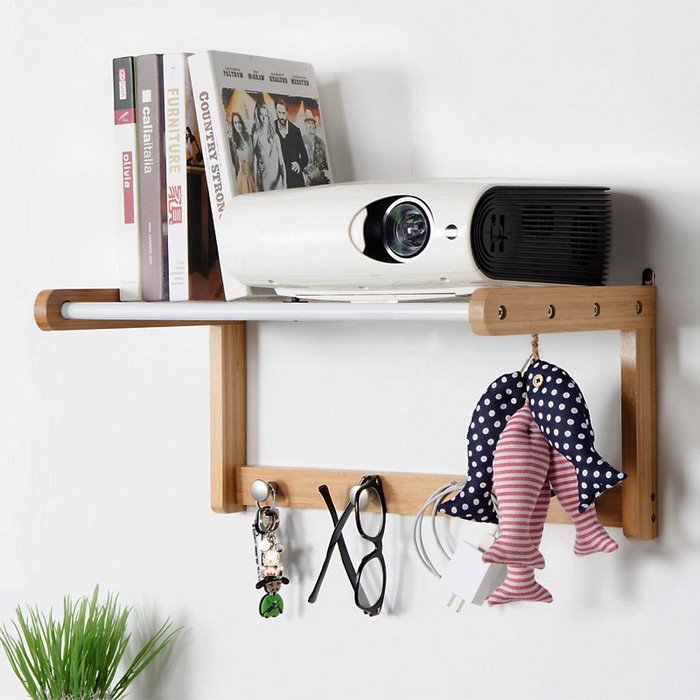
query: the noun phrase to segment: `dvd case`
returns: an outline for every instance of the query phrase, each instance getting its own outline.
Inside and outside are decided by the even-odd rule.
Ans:
[[[218,222],[227,205],[235,195],[280,189],[318,185],[332,182],[332,172],[327,149],[325,131],[314,70],[312,64],[243,54],[210,51],[192,54],[188,59],[211,205],[217,237],[223,235]],[[227,287],[227,299],[244,296],[250,291],[241,285],[236,291]]]

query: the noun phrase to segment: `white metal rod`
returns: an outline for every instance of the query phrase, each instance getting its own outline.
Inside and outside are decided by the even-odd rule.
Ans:
[[[280,301],[258,302],[253,301],[223,302],[190,301],[186,302],[106,302],[67,302],[62,305],[62,316],[71,320],[179,321],[413,321],[468,322],[468,301],[436,302],[402,302],[396,303],[352,302],[284,302]]]

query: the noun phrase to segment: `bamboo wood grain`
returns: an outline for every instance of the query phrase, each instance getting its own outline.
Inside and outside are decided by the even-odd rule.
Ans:
[[[113,329],[177,326],[193,326],[210,325],[209,321],[169,321],[147,320],[143,321],[131,320],[81,320],[67,319],[62,316],[61,310],[64,303],[71,302],[95,302],[100,303],[119,302],[119,289],[59,289],[42,291],[37,295],[34,305],[34,314],[35,322],[41,330],[50,331]]]
[[[239,323],[212,327],[210,331],[211,420],[211,509],[219,513],[237,512],[243,509],[236,487],[235,478],[236,468],[245,464],[247,449],[247,373],[246,350],[246,323]]]
[[[628,330],[655,327],[655,288],[647,286],[571,287],[550,287],[480,288],[472,294],[469,306],[469,320],[472,330],[478,335],[500,335],[603,330]],[[551,306],[554,311],[553,317],[549,318]],[[637,313],[637,302],[641,304]]]
[[[622,512],[624,532],[628,538],[646,540],[658,537],[658,513],[657,438],[655,329],[645,329],[634,331],[623,331],[621,335],[621,406],[622,440],[622,469],[629,476],[622,484],[623,491]]]
[[[370,471],[295,467],[267,467],[247,465],[237,467],[235,471],[235,489],[242,505],[251,506],[256,504],[250,493],[250,486],[254,480],[261,479],[274,482],[277,486],[277,506],[306,509],[313,508],[325,509],[325,504],[318,491],[318,486],[323,483],[328,486],[336,506],[341,509],[347,501],[350,488],[359,482],[363,475],[374,472]],[[464,483],[465,475],[398,472],[380,472],[388,512],[397,514],[416,515],[428,496],[442,484],[452,481]],[[599,517],[604,526],[622,527],[620,500],[620,489],[608,493],[597,502]],[[553,497],[547,522],[556,523],[570,523],[570,519],[564,512],[557,500]]]

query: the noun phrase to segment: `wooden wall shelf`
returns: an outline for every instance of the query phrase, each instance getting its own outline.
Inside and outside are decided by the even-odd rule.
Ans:
[[[620,488],[612,490],[598,501],[599,518],[604,525],[622,527],[627,538],[646,540],[658,537],[656,427],[656,288],[652,286],[587,287],[554,287],[480,288],[470,296],[467,319],[476,335],[500,335],[607,330],[621,331],[621,411],[622,469],[629,475]],[[216,310],[201,306],[204,319],[190,313],[197,302],[169,305],[158,318],[160,304],[144,311],[139,307],[150,306],[140,302],[118,303],[118,290],[52,290],[39,293],[34,310],[36,323],[42,330],[68,330],[195,325],[210,325],[211,379],[211,500],[213,510],[222,513],[236,512],[252,504],[249,485],[258,477],[278,485],[278,505],[299,508],[325,508],[316,488],[321,483],[327,483],[336,502],[345,502],[349,489],[365,472],[333,469],[265,467],[247,465],[246,432],[246,322],[254,312],[242,302],[216,303]],[[464,481],[464,475],[381,472],[389,512],[415,515],[427,496],[442,483],[449,480]],[[553,498],[548,522],[570,522]],[[66,303],[80,308],[80,318],[65,318]],[[99,318],[90,318],[88,304],[102,305]],[[433,313],[438,320],[461,320],[448,309],[444,315]],[[439,309],[424,303],[415,318],[425,320],[425,309]],[[282,315],[296,321],[293,307]],[[172,307],[182,308],[181,319]]]

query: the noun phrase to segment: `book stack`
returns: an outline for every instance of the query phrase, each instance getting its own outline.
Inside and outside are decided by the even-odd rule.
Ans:
[[[251,290],[230,280],[224,295],[216,236],[226,235],[216,224],[234,196],[269,190],[311,186],[333,182],[314,70],[310,64],[241,54],[209,51],[193,54],[152,54],[114,59],[113,71],[119,211],[120,291],[122,300],[173,301],[237,298],[251,294]]]
[[[113,73],[119,217],[120,297],[122,301],[141,300],[151,301],[224,300],[214,228],[208,199],[206,180],[187,61],[188,53],[175,53],[120,57],[113,60]]]

